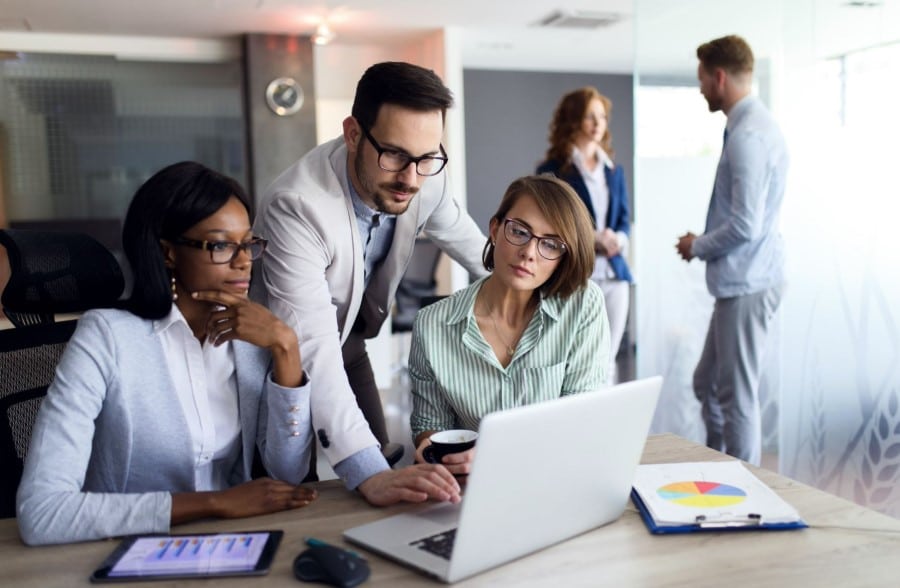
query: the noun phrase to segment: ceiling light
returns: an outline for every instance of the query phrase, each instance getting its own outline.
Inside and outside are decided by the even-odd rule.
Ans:
[[[336,35],[324,21],[318,25],[315,33],[312,37],[312,42],[317,45],[324,46],[331,42],[336,36]]]
[[[541,27],[561,28],[594,29],[614,25],[623,18],[620,14],[609,12],[602,12],[581,10],[571,11],[555,10],[536,23],[535,25]]]

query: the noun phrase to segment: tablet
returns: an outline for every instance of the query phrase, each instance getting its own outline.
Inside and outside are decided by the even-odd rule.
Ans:
[[[266,530],[232,533],[219,533],[172,535],[167,534],[136,536],[125,539],[90,577],[91,582],[114,582],[184,578],[259,575],[267,574],[283,535],[281,530]]]

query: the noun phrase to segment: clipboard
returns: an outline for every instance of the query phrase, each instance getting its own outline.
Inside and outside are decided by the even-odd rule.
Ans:
[[[704,462],[640,465],[637,470],[631,497],[649,531],[654,534],[673,534],[703,531],[767,530],[783,530],[802,529],[808,526],[794,508],[737,461],[723,462]]]

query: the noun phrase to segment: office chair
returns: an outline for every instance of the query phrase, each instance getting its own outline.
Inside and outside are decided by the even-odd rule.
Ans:
[[[19,230],[0,230],[0,244],[6,248],[11,271],[10,280],[0,298],[4,313],[16,327],[54,322],[54,314],[81,312],[90,308],[112,305],[117,301],[124,287],[124,280],[121,268],[113,255],[100,243],[85,234]]]
[[[15,517],[15,498],[34,422],[65,346],[75,330],[77,320],[55,322],[55,314],[80,312],[92,308],[113,305],[122,293],[124,281],[121,269],[111,253],[92,238],[82,234],[13,230],[0,230],[0,242],[7,250],[11,272],[9,281],[0,298],[5,313],[15,328],[0,330],[0,517]]]
[[[0,388],[0,472],[0,518],[15,517],[15,496],[21,476],[32,428],[42,400],[55,374],[55,370],[67,342],[74,331],[76,320],[20,328],[0,330]]]

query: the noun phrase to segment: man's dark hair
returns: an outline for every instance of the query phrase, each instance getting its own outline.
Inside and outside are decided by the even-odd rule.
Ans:
[[[735,35],[728,35],[702,44],[696,50],[697,56],[705,69],[709,72],[718,67],[723,69],[730,74],[752,73],[754,66],[754,58],[752,50],[749,45],[742,37]]]
[[[453,106],[453,94],[432,70],[404,62],[382,62],[369,67],[358,82],[351,114],[363,128],[371,129],[375,124],[380,108],[383,104],[391,104],[421,112],[440,110],[444,118],[447,109]]]
[[[162,239],[173,241],[196,224],[215,213],[226,204],[231,197],[236,197],[247,209],[252,221],[250,200],[238,182],[196,162],[181,162],[169,166],[156,173],[138,189],[129,206],[123,226],[123,248],[134,278],[131,297],[124,303],[124,307],[142,318],[157,319],[166,316],[171,311],[172,293],[161,244]]]

